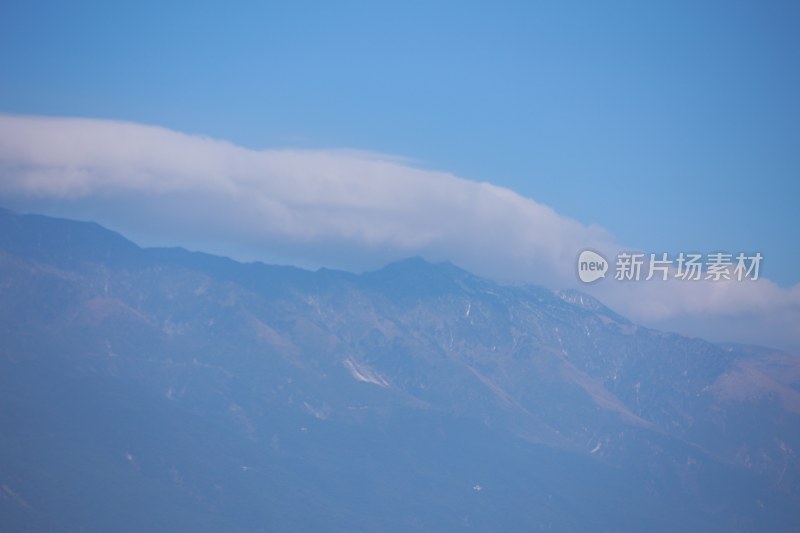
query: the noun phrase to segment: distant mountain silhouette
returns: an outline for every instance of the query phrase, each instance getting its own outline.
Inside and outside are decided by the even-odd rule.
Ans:
[[[451,265],[412,258],[363,275],[246,263],[176,248],[144,249],[97,224],[0,211],[0,530],[20,531],[798,531],[800,521],[800,358],[764,348],[716,344],[638,326],[581,292],[498,284]]]

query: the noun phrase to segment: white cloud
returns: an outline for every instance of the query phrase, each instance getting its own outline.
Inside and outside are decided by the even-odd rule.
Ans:
[[[237,251],[239,256],[268,260],[278,257],[296,257],[306,263],[348,268],[369,267],[418,253],[432,260],[449,260],[476,273],[500,279],[524,280],[557,288],[576,285],[575,260],[580,249],[591,247],[612,256],[619,247],[602,227],[584,225],[503,187],[463,180],[451,174],[414,167],[403,159],[368,152],[312,150],[249,150],[227,142],[134,123],[84,119],[0,116],[0,201],[14,206],[72,216],[90,216],[105,224],[128,232],[144,244],[189,244],[215,253]],[[779,332],[783,346],[800,346],[798,326],[800,289],[784,290],[765,280],[749,284],[612,283],[606,280],[591,289],[616,309],[636,320],[658,325],[686,318],[689,324],[732,321],[745,316],[754,332],[744,340],[770,342],[764,332]]]
[[[541,283],[571,282],[575,246],[586,245],[604,247],[611,239],[601,228],[587,227],[560,215],[548,207],[491,184],[466,181],[450,174],[412,167],[399,160],[377,154],[350,151],[248,150],[225,142],[137,124],[97,120],[18,117],[0,117],[0,193],[7,197],[48,198],[85,205],[85,200],[127,205],[122,209],[167,222],[165,232],[174,232],[174,243],[188,237],[196,241],[200,235],[236,242],[243,248],[303,246],[311,257],[316,249],[340,248],[340,260],[348,254],[369,255],[379,248],[385,260],[420,253],[434,259],[448,259],[480,273],[512,278],[532,277]]]
[[[782,288],[766,278],[755,281],[748,280],[708,281],[653,280],[646,282],[603,282],[593,286],[587,291],[614,309],[638,322],[660,328],[717,341],[737,342],[777,347],[800,353],[800,284],[788,289]]]

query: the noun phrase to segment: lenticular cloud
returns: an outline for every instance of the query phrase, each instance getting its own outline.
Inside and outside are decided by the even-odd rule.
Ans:
[[[365,152],[313,150],[248,150],[223,141],[179,133],[158,127],[111,121],[0,116],[0,191],[4,196],[57,199],[64,201],[127,203],[124,210],[164,219],[164,232],[174,231],[177,242],[189,228],[254,249],[303,245],[307,250],[339,248],[343,254],[369,255],[373,249],[390,259],[421,253],[434,259],[448,259],[484,274],[515,278],[534,276],[538,282],[573,282],[571,264],[579,246],[607,247],[611,239],[601,228],[583,226],[548,207],[491,184],[470,182],[447,173],[415,168],[398,159]],[[201,205],[203,209],[187,209],[186,205]]]
[[[0,115],[0,203],[11,207],[94,220],[133,235],[144,244],[182,245],[248,259],[273,260],[354,269],[372,268],[400,258],[421,254],[431,260],[449,260],[475,273],[497,279],[539,283],[553,288],[576,287],[594,294],[634,320],[722,340],[735,340],[800,349],[800,286],[785,290],[766,279],[753,283],[614,282],[611,275],[588,286],[579,283],[575,264],[581,250],[594,249],[611,259],[621,249],[602,227],[584,225],[513,191],[487,183],[471,182],[445,172],[422,169],[400,158],[367,152],[336,150],[250,150],[228,142],[153,126],[118,121]]]

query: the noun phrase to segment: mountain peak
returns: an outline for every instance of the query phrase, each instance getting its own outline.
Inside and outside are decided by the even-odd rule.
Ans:
[[[394,275],[426,272],[430,273],[434,272],[442,274],[448,274],[458,277],[473,276],[468,272],[449,261],[432,262],[418,255],[395,261],[378,270],[367,273],[367,275],[388,274]]]
[[[391,263],[381,269],[363,274],[362,279],[368,284],[381,289],[382,291],[398,295],[415,296],[422,294],[433,295],[454,292],[463,290],[463,282],[475,276],[447,261],[437,263],[433,263],[419,256],[415,256]]]

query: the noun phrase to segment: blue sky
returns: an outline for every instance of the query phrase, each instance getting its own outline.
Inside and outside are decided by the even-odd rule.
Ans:
[[[398,169],[374,169],[363,161],[329,160],[322,150],[343,149],[398,156],[410,167],[434,171],[429,175],[404,172],[404,183],[417,184],[421,199],[428,178],[442,186],[429,211],[447,210],[447,195],[457,189],[464,198],[485,193],[466,183],[449,190],[446,174],[505,187],[587,227],[597,224],[624,246],[650,252],[762,252],[762,274],[786,289],[800,282],[796,228],[800,227],[800,97],[800,4],[789,2],[506,2],[134,2],[33,2],[0,3],[0,115],[74,117],[160,126],[174,132],[211,137],[253,151],[268,149],[309,150],[319,165],[336,164],[354,174],[385,171],[386,184]],[[47,203],[2,199],[13,207],[64,214],[85,213],[148,244],[170,236],[168,222],[149,225],[141,210],[122,218],[125,202],[101,204],[102,194],[69,211],[61,198]],[[295,233],[292,246],[284,245],[282,260],[358,268],[338,258],[336,242],[309,262],[302,249],[307,233]],[[431,252],[408,236],[360,230],[359,241],[400,250]],[[275,156],[267,166],[309,177],[308,164]],[[166,142],[191,159],[198,143],[173,135]],[[213,228],[199,226],[192,245],[213,250]],[[395,208],[362,182],[352,182],[381,207]],[[559,235],[601,238],[565,223]],[[182,163],[149,160],[152,165],[189,172]],[[176,230],[172,244],[185,244],[186,234]],[[480,205],[497,205],[495,190]],[[374,253],[370,266],[393,255]],[[550,221],[549,214],[535,206],[531,212]],[[220,154],[211,166],[236,156]],[[343,224],[341,236],[357,231]],[[536,243],[556,253],[554,243]]]
[[[246,147],[347,147],[400,155],[468,179],[504,185],[583,222],[602,224],[623,242],[648,250],[760,250],[766,258],[764,269],[783,286],[800,281],[795,231],[800,225],[796,204],[800,191],[800,10],[795,2],[613,2],[397,2],[255,2],[251,3],[63,2],[3,2],[0,13],[0,112],[76,116],[131,120],[229,140]]]

